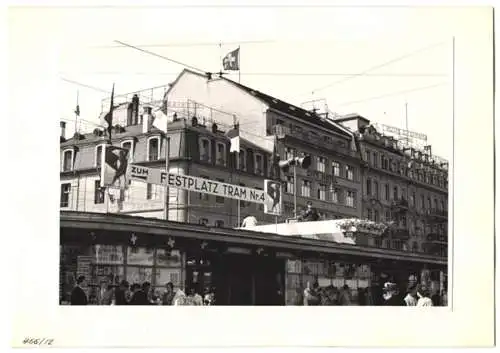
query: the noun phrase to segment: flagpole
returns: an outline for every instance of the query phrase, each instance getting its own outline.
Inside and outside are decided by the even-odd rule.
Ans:
[[[238,66],[239,64],[238,68],[239,76],[238,83],[241,83],[241,54],[240,45],[238,48],[238,61],[239,59]]]
[[[165,134],[166,138],[165,143],[165,170],[168,175],[169,171],[169,149],[168,128],[168,124],[167,109],[168,103],[164,105],[165,111],[166,120],[165,125]],[[164,215],[164,219],[168,221],[169,215],[169,190],[168,183],[165,183],[165,188],[164,195],[165,193]]]
[[[78,132],[78,126],[77,128],[79,113],[79,90],[77,90],[77,98],[75,114],[75,133]]]

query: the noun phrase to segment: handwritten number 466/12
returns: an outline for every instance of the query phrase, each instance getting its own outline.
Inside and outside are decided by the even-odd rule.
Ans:
[[[23,344],[32,345],[44,345],[42,344],[48,345],[52,345],[52,344],[54,340],[53,339],[43,338],[33,338],[27,337],[23,340]]]

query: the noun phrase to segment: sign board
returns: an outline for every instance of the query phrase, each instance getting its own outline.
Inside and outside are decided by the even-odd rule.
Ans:
[[[282,196],[281,183],[271,180],[266,179],[264,183],[265,202],[264,203],[264,213],[279,216],[282,214]]]
[[[170,187],[196,192],[204,193],[222,197],[236,199],[241,201],[250,202],[261,204],[265,204],[265,194],[263,190],[245,187],[197,177],[172,173],[167,173],[163,170],[144,167],[136,165],[130,165],[128,174],[131,180],[135,180],[153,184],[167,185]]]

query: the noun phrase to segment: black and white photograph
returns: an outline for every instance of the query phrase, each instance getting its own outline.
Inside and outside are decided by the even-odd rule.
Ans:
[[[189,311],[193,315],[240,315],[238,310],[259,315],[290,312],[307,326],[307,318],[349,316],[346,322],[361,336],[364,330],[354,324],[366,314],[370,325],[393,316],[392,325],[405,326],[407,321],[446,315],[448,323],[469,295],[469,305],[493,300],[493,268],[489,258],[494,238],[488,224],[493,197],[481,201],[465,196],[465,192],[492,196],[492,170],[475,167],[481,157],[493,161],[492,126],[493,9],[484,7],[445,7],[225,6],[164,6],[156,7],[14,7],[9,10],[10,62],[41,47],[26,33],[25,23],[47,23],[38,36],[48,35],[42,59],[51,69],[39,75],[50,76],[51,115],[42,122],[48,131],[43,143],[57,161],[30,168],[45,172],[52,181],[39,193],[51,193],[50,203],[38,203],[54,224],[43,239],[54,275],[44,284],[52,288],[43,297],[68,320],[89,311],[98,322],[108,315],[154,315],[158,317],[183,314],[170,306],[207,306]],[[284,334],[274,336],[278,345],[346,345],[347,338],[360,345],[352,335],[325,335],[315,341],[295,337],[283,343]],[[484,272],[460,272],[467,248],[486,259]],[[458,344],[484,345],[491,341],[492,326]],[[75,342],[52,335],[53,344],[86,346],[77,336],[95,335],[84,330],[74,334]],[[383,341],[378,337],[379,346],[418,345],[417,337]],[[24,345],[49,339],[17,328]],[[430,345],[452,346],[453,334],[445,339],[431,333]],[[490,281],[476,297],[470,296],[481,273]],[[122,340],[137,347],[170,345],[173,341],[132,343],[133,336]],[[458,104],[482,105],[486,112],[469,115],[476,108],[457,109]],[[288,319],[272,314],[276,329]],[[223,343],[237,345],[241,332]],[[104,336],[86,345],[105,345]],[[339,325],[324,318],[317,325]],[[458,173],[473,172],[474,182]],[[31,153],[36,153],[38,143],[30,142]],[[471,78],[470,65],[481,72]],[[455,283],[469,275],[467,285]],[[338,307],[300,309],[296,306]],[[301,329],[288,330],[292,338]],[[463,126],[475,122],[483,128]],[[459,221],[477,225],[458,226]],[[471,45],[479,46],[473,56]],[[24,211],[24,223],[31,211]],[[485,93],[476,92],[479,84]]]

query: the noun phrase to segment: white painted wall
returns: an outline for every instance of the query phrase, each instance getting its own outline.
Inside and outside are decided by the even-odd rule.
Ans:
[[[167,98],[169,102],[186,102],[188,99],[214,108],[229,113],[227,114],[218,114],[214,112],[214,119],[232,127],[233,121],[232,114],[235,114],[240,124],[240,136],[272,153],[273,145],[273,137],[266,137],[266,113],[268,106],[253,96],[230,82],[223,79],[213,79],[208,82],[207,78],[187,71],[181,75],[168,94]]]

